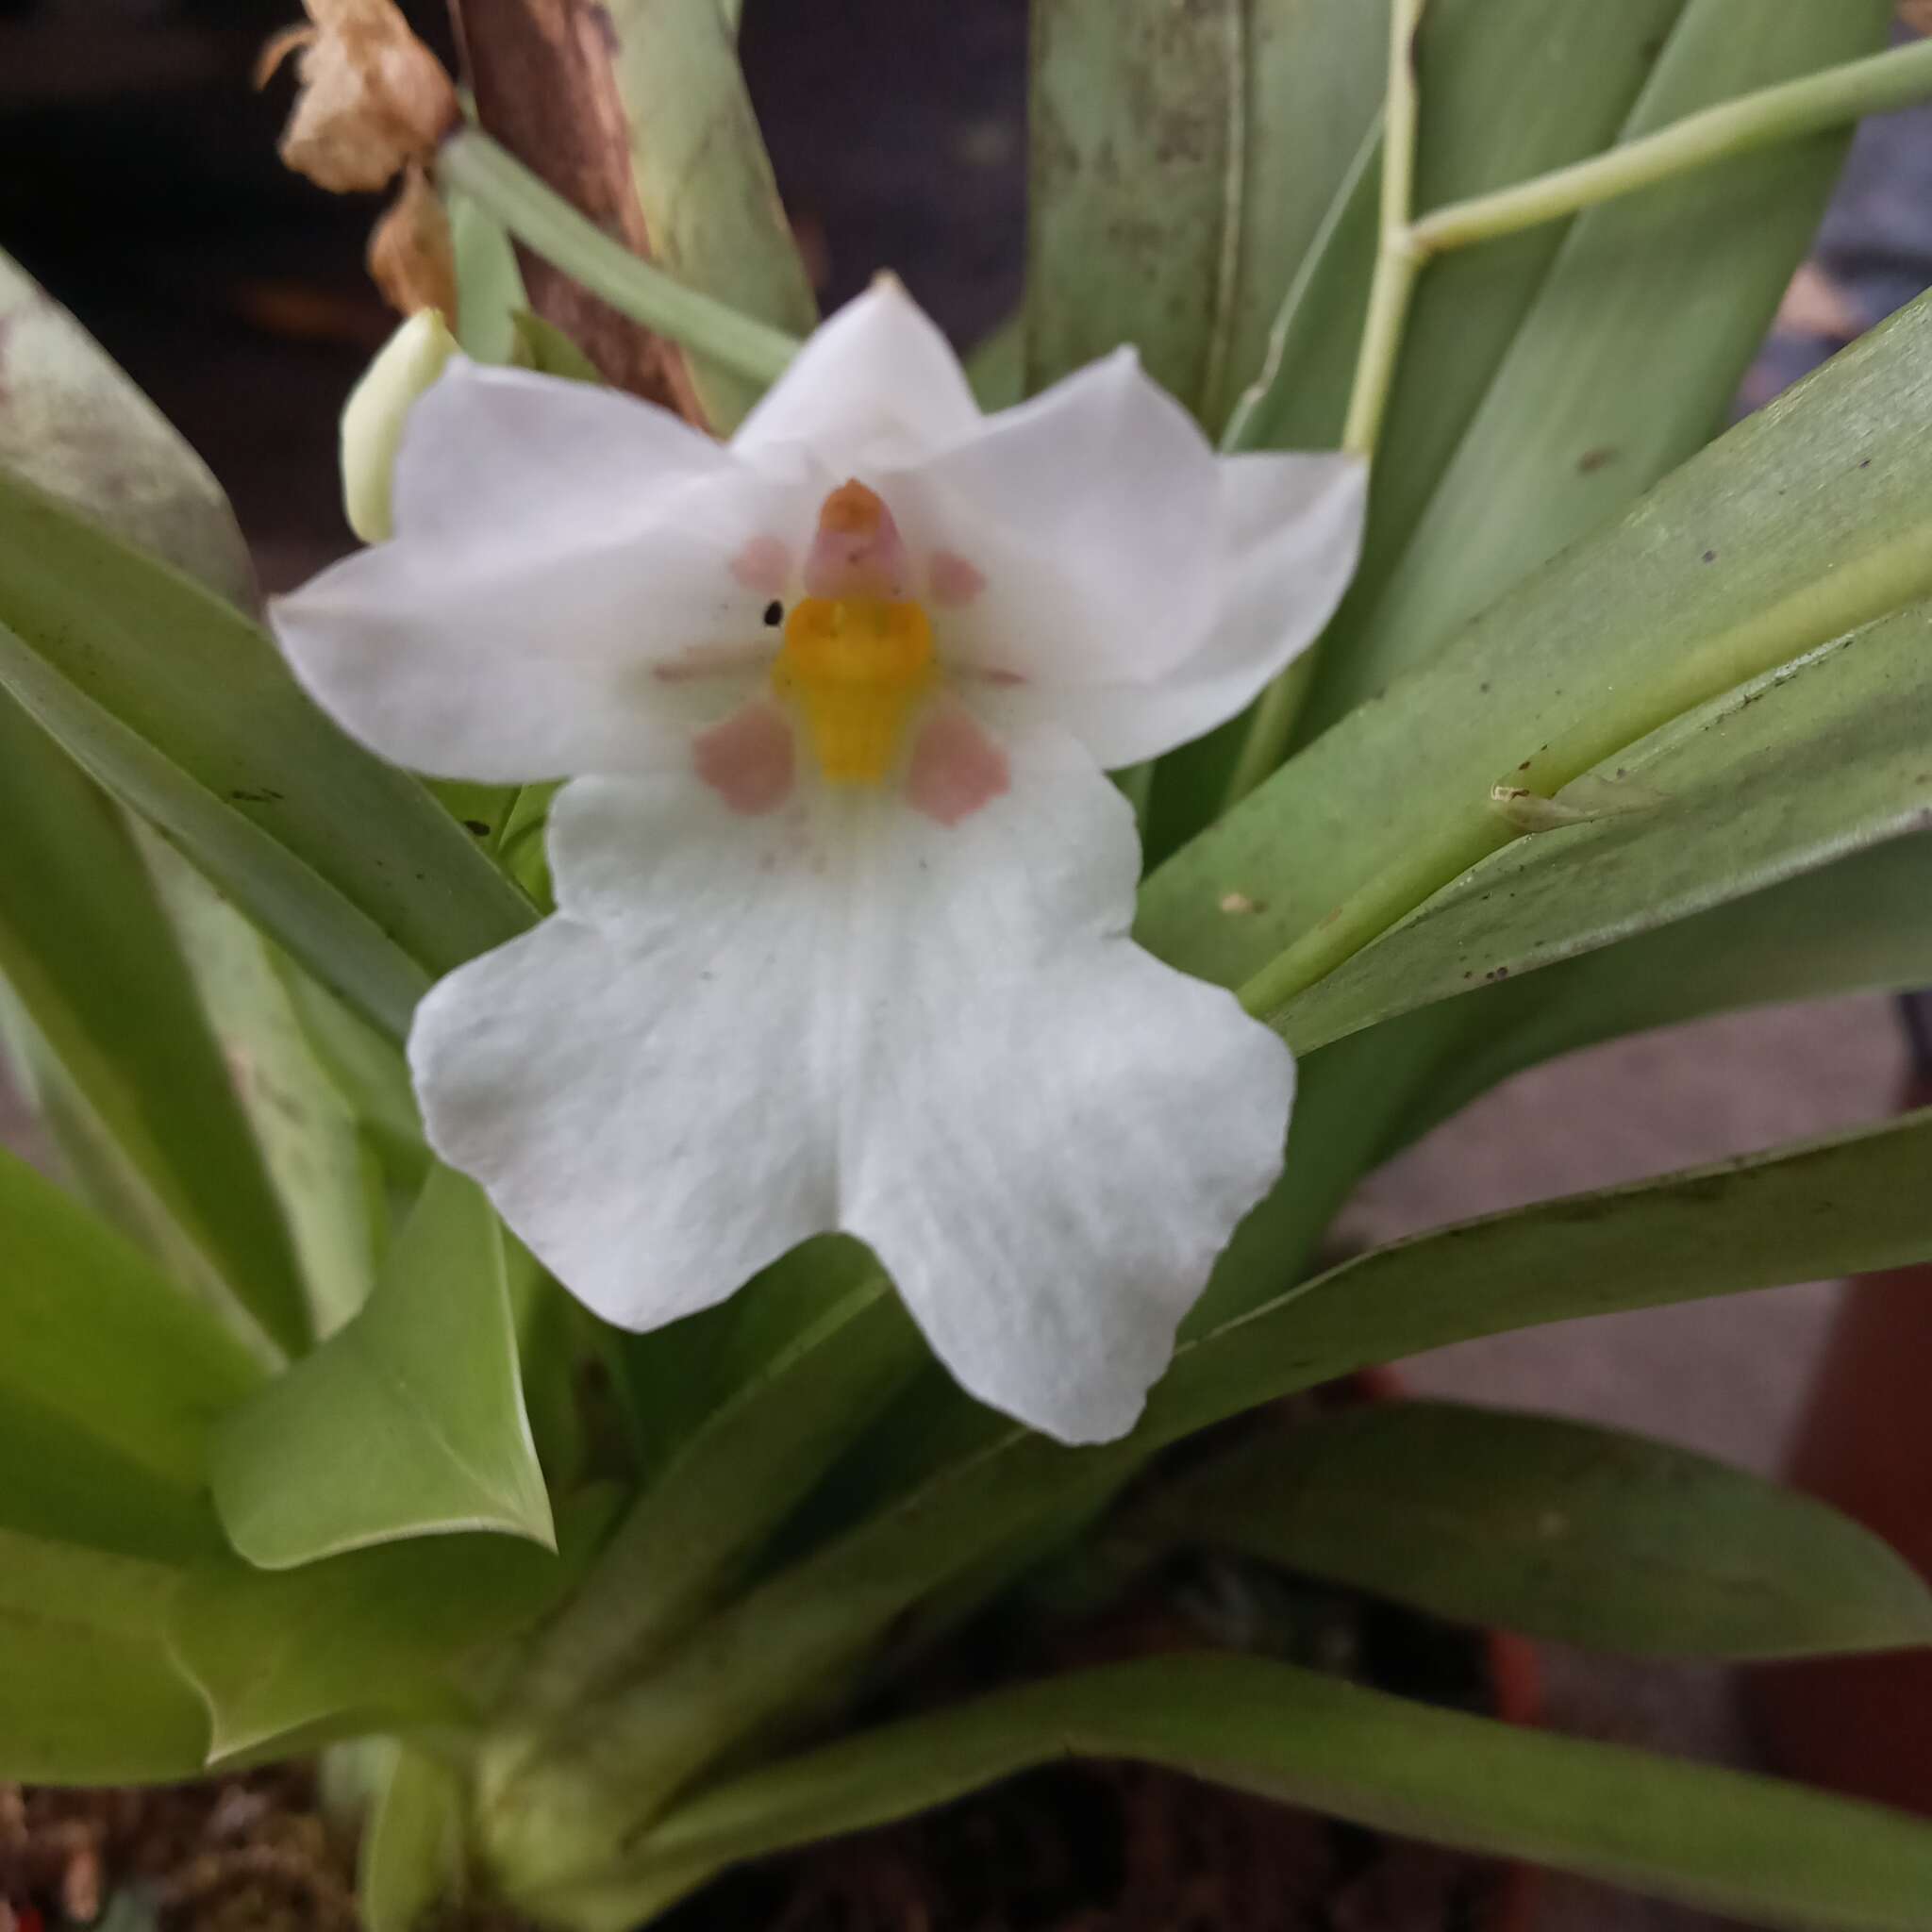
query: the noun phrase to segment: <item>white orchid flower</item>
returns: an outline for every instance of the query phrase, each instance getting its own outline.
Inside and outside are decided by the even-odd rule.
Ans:
[[[871,1243],[939,1357],[976,1397],[1067,1441],[1103,1441],[1128,1429],[1227,1236],[1278,1175],[1294,1082],[1291,1053],[1225,991],[1162,966],[1129,940],[1140,859],[1132,810],[1103,772],[1150,758],[1236,714],[1322,627],[1352,574],[1363,509],[1362,466],[1341,456],[1215,456],[1189,417],[1122,351],[1019,408],[983,417],[944,339],[894,283],[882,282],[819,329],[728,446],[625,395],[459,359],[410,411],[394,484],[395,539],[339,564],[275,609],[279,640],[307,689],[352,733],[396,763],[480,782],[570,777],[549,821],[558,915],[439,982],[417,1012],[408,1052],[429,1137],[575,1295],[614,1324],[645,1330],[716,1303],[806,1236],[842,1228]]]

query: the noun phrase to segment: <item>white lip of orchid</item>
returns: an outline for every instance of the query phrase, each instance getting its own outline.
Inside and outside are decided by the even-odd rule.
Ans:
[[[304,684],[347,728],[399,763],[448,776],[515,782],[570,775],[549,823],[558,916],[443,978],[419,1008],[408,1051],[429,1136],[578,1298],[616,1324],[644,1330],[716,1302],[808,1235],[841,1228],[870,1242],[940,1357],[973,1394],[1069,1441],[1104,1440],[1129,1427],[1221,1246],[1278,1174],[1294,1076],[1288,1050],[1224,991],[1161,967],[1128,940],[1140,861],[1132,813],[1103,770],[1156,755],[1238,712],[1322,626],[1351,574],[1363,505],[1361,466],[1342,457],[1216,457],[1178,408],[1118,356],[1011,411],[982,418],[945,342],[896,285],[877,286],[822,327],[727,448],[608,391],[459,362],[411,409],[395,483],[396,539],[348,560],[275,608],[278,638]]]

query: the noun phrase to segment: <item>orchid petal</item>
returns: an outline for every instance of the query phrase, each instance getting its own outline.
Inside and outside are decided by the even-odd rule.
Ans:
[[[1020,688],[996,686],[975,694],[974,705],[994,723],[1017,709],[1030,717],[1050,718],[1079,738],[1099,763],[1112,770],[1154,757],[1201,735],[1246,708],[1268,683],[1319,638],[1349,583],[1359,550],[1366,507],[1367,467],[1345,454],[1255,454],[1221,459],[1218,535],[1222,545],[1219,611],[1200,648],[1183,662],[1149,677],[1082,683],[1049,669]],[[1014,658],[1044,658],[1045,641],[1031,641]]]
[[[445,1158],[480,1177],[511,1225],[589,1306],[619,1324],[644,1329],[716,1300],[807,1234],[838,1226],[873,1243],[938,1353],[970,1391],[1065,1441],[1099,1441],[1129,1426],[1227,1232],[1276,1175],[1293,1084],[1291,1056],[1226,993],[1165,969],[1125,939],[1138,864],[1131,814],[1076,745],[1045,732],[1015,744],[1008,789],[951,826],[874,793],[806,796],[773,815],[736,815],[687,778],[586,779],[565,789],[552,820],[552,851],[562,917],[441,982],[419,1012],[410,1055],[432,1141]]]
[[[397,540],[352,556],[272,608],[283,652],[312,696],[354,735],[394,761],[439,776],[521,782],[590,770],[630,771],[689,762],[691,733],[724,717],[748,691],[777,645],[765,615],[771,591],[735,566],[772,533],[809,525],[819,478],[806,466],[751,468],[666,414],[614,393],[554,378],[459,365],[410,410],[396,482]]]
[[[945,338],[893,277],[882,276],[816,330],[736,434],[732,447],[743,455],[788,443],[808,445],[842,478],[868,466],[910,461],[974,435],[984,422],[962,369]]]
[[[1209,446],[1181,407],[1144,375],[1132,350],[1122,350],[1017,408],[986,419],[977,434],[876,482],[916,553],[953,552],[975,567],[984,588],[948,620],[948,650],[968,668],[1045,687],[1149,682],[1200,649],[1214,620],[1223,535],[1220,473]]]

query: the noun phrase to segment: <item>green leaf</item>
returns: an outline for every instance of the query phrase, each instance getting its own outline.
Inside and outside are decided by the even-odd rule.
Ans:
[[[553,1724],[567,1738],[577,1707],[690,1629],[722,1599],[779,1524],[874,1417],[883,1401],[924,1358],[923,1345],[869,1251],[848,1239],[810,1242],[779,1263],[735,1302],[724,1329],[701,1338],[675,1330],[645,1338],[669,1369],[696,1384],[692,1430],[631,1510],[585,1584],[534,1645],[515,1686],[517,1708],[503,1729],[522,1728],[488,1769],[485,1781],[502,1781]],[[685,1341],[716,1343],[709,1359],[693,1360]],[[818,1313],[799,1326],[800,1302]]]
[[[171,1654],[201,1695],[212,1724],[207,1762],[291,1754],[325,1740],[425,1724],[474,1722],[489,1651],[539,1618],[570,1579],[567,1563],[532,1544],[499,1536],[447,1536],[385,1544],[283,1572],[262,1572],[233,1558],[202,1564],[187,1574],[170,1605],[166,1628]]]
[[[1824,646],[1676,722],[1603,769],[1589,799],[1626,796],[1627,807],[1596,821],[1520,839],[1480,863],[1382,938],[1289,1003],[1277,1018],[1290,1042],[1302,1051],[1427,1003],[1551,964],[1744,895],[1902,832],[1932,824],[1932,690],[1923,672],[1932,637],[1932,608],[1922,604]]]
[[[717,6],[662,6],[655,0],[606,0],[603,31],[629,133],[636,190],[655,261],[677,280],[754,317],[803,337],[818,320],[810,285],[783,208],[738,60],[735,36]],[[721,435],[734,428],[758,396],[758,387],[694,354],[687,361],[706,418]]]
[[[363,1832],[358,1857],[358,1900],[366,1932],[411,1932],[432,1907],[459,1898],[465,1878],[465,1791],[461,1778],[450,1767],[423,1751],[391,1742],[373,1811]]]
[[[1126,341],[1138,344],[1152,375],[1215,427],[1258,368],[1284,293],[1309,249],[1380,106],[1388,36],[1388,0],[1224,0],[1181,9],[1158,0],[1055,0],[1034,10],[1030,252],[1025,328],[1025,387],[1036,389]]]
[[[145,1556],[208,1549],[218,1541],[204,1493],[210,1434],[220,1420],[261,1385],[262,1370],[209,1313],[191,1301],[77,1204],[12,1156],[0,1152],[0,1241],[8,1259],[7,1291],[0,1299],[0,1441],[8,1478],[0,1488],[0,1522]]]
[[[633,1878],[541,1902],[575,1932],[620,1932],[731,1861],[908,1815],[1027,1768],[1070,1755],[1142,1759],[1382,1830],[1557,1867],[1772,1925],[1854,1932],[1916,1932],[1932,1890],[1932,1825],[1765,1777],[1674,1762],[1627,1748],[1573,1740],[1413,1703],[1288,1665],[1233,1657],[1153,1658],[1021,1687],[883,1728],[738,1778],[674,1811],[641,1844]]]
[[[1387,684],[1397,664],[1422,661],[1468,616],[1595,523],[1620,509],[1709,437],[1807,244],[1843,148],[1828,137],[1768,154],[1428,264],[1411,313],[1376,461],[1365,549],[1355,585],[1322,645],[1303,738]],[[1770,28],[1753,0],[1625,0],[1617,7],[1549,7],[1544,0],[1430,0],[1419,40],[1418,206],[1425,208],[1491,191],[1595,154],[1619,138],[1759,84],[1875,48],[1884,37],[1884,0],[1784,11]],[[1341,437],[1374,252],[1379,168],[1368,164],[1330,217],[1277,322],[1275,356],[1237,426],[1242,447],[1324,447]],[[1244,731],[1233,725],[1162,760],[1151,805],[1149,853],[1160,859],[1221,810]],[[1391,580],[1399,581],[1403,619],[1387,614]]]
[[[566,1757],[554,1757],[528,1772],[503,1829],[508,1857],[535,1875],[565,1869],[609,1828],[610,1780],[618,1777],[630,1821],[641,1821],[728,1745],[869,1644],[908,1607],[1034,1522],[1087,1495],[1111,1471],[1124,1479],[1155,1449],[1275,1397],[1364,1366],[1506,1329],[1900,1265],[1932,1257],[1932,1197],[1922,1184],[1932,1151],[1932,1109],[1878,1128],[1633,1187],[1566,1198],[1375,1249],[1182,1346],[1132,1434],[1106,1448],[1074,1451],[990,1420],[977,1441],[860,1524],[718,1613],[649,1677],[579,1720]]]
[[[439,1165],[392,1245],[366,1307],[323,1346],[262,1391],[225,1424],[214,1451],[213,1490],[224,1524],[237,1551],[258,1566],[277,1571],[374,1544],[457,1531],[492,1531],[554,1547],[554,1525],[524,1406],[499,1224],[475,1184]]]
[[[179,1574],[168,1567],[0,1530],[0,1777],[10,1781],[95,1785],[156,1782],[194,1775],[204,1761],[208,1725],[199,1698],[173,1667],[158,1637]]]
[[[1285,293],[1316,248],[1336,200],[1345,194],[1366,139],[1379,121],[1390,37],[1386,0],[1241,0],[1245,16],[1237,244],[1228,294],[1224,354],[1203,419],[1214,429],[1226,421],[1239,393],[1255,378],[1262,364]],[[1358,339],[1358,329],[1341,338],[1344,348]],[[1546,19],[1545,33],[1561,30]]]
[[[1221,388],[1229,349],[1230,311],[1241,250],[1241,120],[1247,102],[1244,0],[1210,0],[1180,9],[1162,0],[1038,0],[1032,10],[1031,149],[1024,364],[1026,389],[1036,391],[1124,341],[1135,343],[1150,375],[1196,412]]]
[[[214,478],[175,431],[74,319],[5,256],[0,254],[0,468],[12,472],[98,521],[130,542],[169,561],[244,610],[258,601],[246,546],[229,506]]]
[[[1339,182],[1276,309],[1259,358],[1247,368],[1246,384],[1231,407],[1223,434],[1223,447],[1233,450],[1328,448],[1340,445],[1368,303],[1369,290],[1378,245],[1382,116],[1377,109]]]
[[[1324,645],[1304,727],[1311,735],[1385,686],[1398,670],[1426,660],[1458,625],[1695,452],[1721,419],[1815,229],[1849,137],[1834,134],[1758,153],[1585,212],[1561,231],[1511,241],[1519,272],[1542,254],[1548,269],[1516,278],[1490,330],[1445,332],[1428,286],[1414,314],[1379,460],[1362,573]],[[1659,40],[1654,64],[1619,132],[1623,140],[1650,132],[1703,107],[1884,47],[1892,8],[1884,0],[1781,10],[1774,24],[1753,0],[1690,0]],[[1470,191],[1437,175],[1430,158],[1452,152],[1457,131],[1432,105],[1426,55],[1431,34],[1455,30],[1449,17],[1424,21],[1420,192],[1424,208]],[[1531,107],[1521,57],[1547,53],[1549,8],[1530,8],[1517,58],[1488,76],[1491,111],[1512,123]],[[1628,7],[1563,8],[1581,34],[1622,35],[1638,55],[1666,23]],[[1469,277],[1499,273],[1478,249]],[[1609,143],[1594,129],[1583,154]],[[1618,89],[1597,84],[1606,105]]]
[[[1268,1428],[1155,1492],[1129,1524],[1134,1538],[1222,1546],[1379,1594],[1441,1616],[1631,1654],[1749,1659],[1906,1647],[1932,1641],[1932,1589],[1878,1537],[1820,1502],[1690,1452],[1574,1421],[1409,1400],[1335,1415],[1307,1425]]]
[[[1490,802],[1491,787],[1506,779],[1546,795],[1690,708],[1932,591],[1932,524],[1925,453],[1932,425],[1932,303],[1921,301],[1829,363],[1778,407],[1743,423],[1661,484],[1628,516],[1577,544],[1491,607],[1434,660],[1326,732],[1229,816],[1159,869],[1143,890],[1138,937],[1171,964],[1236,986],[1268,966],[1261,1004],[1271,1010],[1513,836]]]
[[[1749,1006],[1872,991],[1895,991],[1932,984],[1932,834],[1892,841],[1777,887],[1523,978],[1498,982],[1444,1008],[1425,1009],[1375,1034],[1437,1061],[1416,1093],[1395,1090],[1401,1133],[1383,1149],[1388,1153],[1519,1070],[1595,1041]],[[1444,1051],[1440,1023],[1446,1019],[1453,1051]],[[1311,1059],[1311,1068],[1328,1065],[1333,1053]]]
[[[412,1195],[426,1174],[428,1157],[408,1066],[396,1043],[372,1027],[290,961],[272,954],[280,971],[293,1010],[315,1055],[380,1152],[387,1166],[406,1174]]]
[[[299,1350],[309,1332],[300,1277],[280,1206],[175,937],[130,833],[112,806],[9,697],[0,696],[0,970],[40,1044],[54,1058],[132,1180],[279,1347]]]
[[[1015,406],[1024,396],[1024,315],[1016,309],[980,340],[964,358],[964,365],[974,398],[982,411],[990,413]]]
[[[428,981],[527,926],[531,908],[415,782],[352,744],[301,695],[267,636],[196,586],[92,529],[38,492],[0,475],[0,681],[85,767],[165,832],[258,923],[324,981],[391,1030],[399,1033]]]
[[[143,831],[142,848],[198,984],[287,1218],[308,1294],[303,1341],[331,1334],[358,1310],[369,1291],[383,1231],[380,1191],[353,1111],[310,1045],[288,989],[294,972],[208,881],[157,835]]]
[[[604,377],[567,333],[527,308],[519,310],[513,317],[514,341],[511,359],[518,365],[540,373],[593,385],[602,385]]]
[[[500,365],[511,361],[515,341],[515,316],[527,309],[527,299],[512,243],[500,222],[466,193],[447,187],[442,191],[449,214],[458,286],[458,310],[453,325],[464,353],[478,362]]]

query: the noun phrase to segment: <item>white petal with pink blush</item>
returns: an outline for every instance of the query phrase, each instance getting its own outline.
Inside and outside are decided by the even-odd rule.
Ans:
[[[1010,411],[982,416],[944,340],[898,286],[885,281],[821,326],[728,446],[637,400],[537,375],[456,362],[409,413],[393,488],[395,532],[274,606],[275,633],[304,686],[348,730],[395,762],[439,776],[504,782],[565,778],[548,830],[558,911],[532,932],[445,976],[418,1008],[408,1054],[429,1136],[574,1293],[614,1324],[645,1330],[720,1301],[802,1239],[836,1228],[870,1242],[940,1358],[978,1399],[1070,1442],[1110,1439],[1130,1428],[1222,1247],[1279,1174],[1295,1077],[1291,1054],[1227,992],[1165,968],[1130,941],[1140,856],[1132,814],[1105,770],[1156,756],[1236,714],[1321,631],[1354,570],[1364,503],[1362,466],[1335,455],[1215,456],[1191,419],[1122,352]]]

